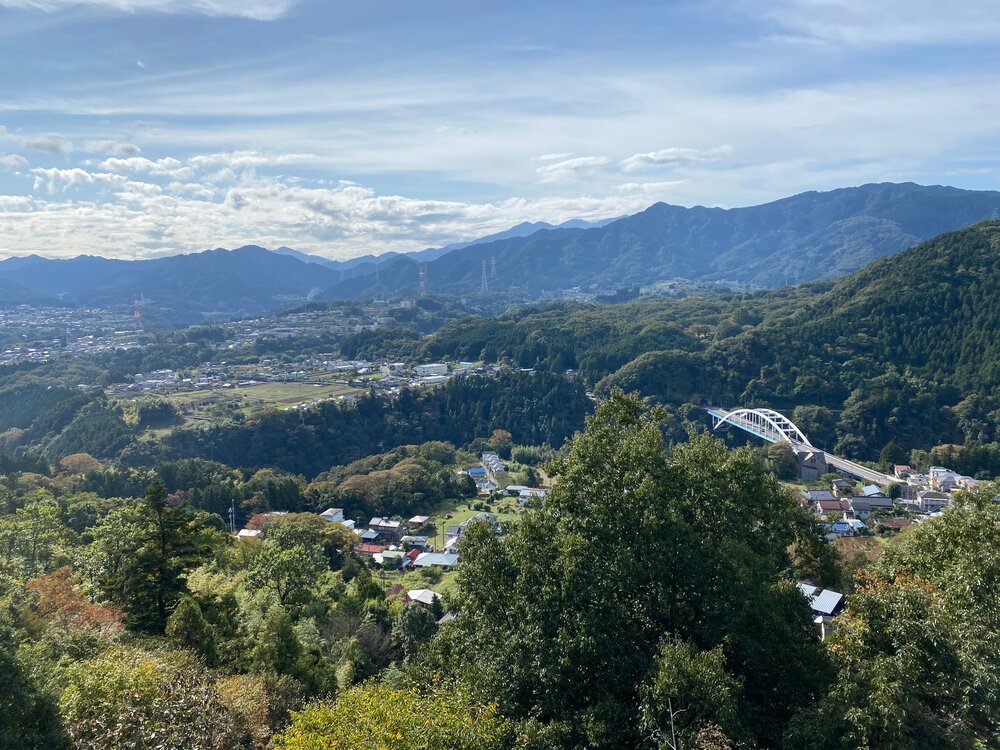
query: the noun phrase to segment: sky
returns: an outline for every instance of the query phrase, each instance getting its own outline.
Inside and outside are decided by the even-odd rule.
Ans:
[[[670,0],[660,2],[589,0],[407,0],[0,0],[0,257],[30,254],[142,258],[248,244],[287,246],[333,258],[419,249],[482,236],[527,221],[609,218],[638,211],[658,201],[731,207],[758,204],[796,193],[883,181],[908,181],[981,189],[997,189],[1000,164],[1000,19],[994,0]]]

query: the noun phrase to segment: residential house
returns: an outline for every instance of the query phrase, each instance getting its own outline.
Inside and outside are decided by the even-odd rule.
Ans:
[[[876,485],[867,485],[862,488],[862,496],[867,497],[887,497],[880,487]]]
[[[925,513],[931,513],[939,511],[951,504],[950,494],[946,492],[931,490],[926,491],[918,493],[916,501],[914,504],[919,510]]]
[[[958,473],[943,467],[932,466],[929,470],[929,482],[932,489],[939,492],[949,492],[960,487],[961,483],[961,478]]]
[[[851,498],[849,511],[852,517],[859,518],[863,520],[869,518],[872,512],[891,512],[894,508],[892,499],[882,496],[860,497],[855,496]]]
[[[806,583],[798,583],[798,588],[807,599],[813,613],[813,621],[821,638],[824,639],[833,632],[834,624],[834,619],[844,607],[844,594],[830,590],[821,589]]]
[[[408,562],[402,550],[392,549],[386,549],[380,554],[373,555],[375,563],[381,564],[385,569],[394,570],[402,567]]]
[[[407,528],[412,531],[418,530],[427,525],[430,519],[429,516],[421,515],[416,515],[407,521]]]
[[[506,466],[497,454],[492,452],[486,452],[481,455],[481,460],[486,472],[486,477],[500,489],[506,488],[510,483],[510,479]]]
[[[831,484],[831,488],[834,493],[839,496],[852,495],[854,490],[855,483],[850,480],[841,478],[832,480]]]
[[[438,553],[422,553],[414,559],[413,566],[417,568],[432,567],[439,567],[447,570],[457,564],[459,558],[458,554]]]
[[[496,516],[490,513],[482,512],[460,524],[447,526],[445,535],[448,540],[453,539],[457,541],[466,531],[470,524],[478,522],[484,522],[488,523],[493,527],[495,531],[499,531],[499,522]]]
[[[819,477],[828,472],[828,467],[825,453],[817,449],[798,449],[795,451],[798,475],[803,482],[811,482],[816,481]]]
[[[337,508],[329,508],[319,514],[321,518],[332,523],[344,523],[344,518],[343,509]]]
[[[406,592],[405,603],[411,603],[420,605],[426,608],[432,608],[435,601],[440,601],[442,595],[429,589],[417,589]]]
[[[835,501],[838,499],[832,491],[823,489],[813,489],[811,490],[805,490],[800,493],[804,500],[808,503],[814,503],[822,501]]]
[[[393,520],[387,517],[373,517],[368,524],[368,529],[376,531],[380,537],[394,541],[398,540],[402,534],[402,525],[400,521]]]
[[[894,465],[893,470],[893,475],[898,479],[905,479],[915,472],[912,467],[908,465]]]
[[[834,540],[838,538],[849,537],[854,536],[854,532],[851,525],[845,520],[826,523],[826,536],[828,540]]]
[[[400,543],[406,550],[417,549],[423,551],[427,551],[429,544],[429,540],[427,536],[417,535],[405,535],[400,539]]]
[[[377,554],[382,554],[386,548],[384,545],[366,543],[362,543],[357,549],[358,554],[371,557]]]
[[[850,502],[845,499],[837,499],[835,500],[821,500],[815,503],[817,514],[821,517],[826,517],[831,514],[841,516],[850,509]]]
[[[910,519],[903,517],[887,517],[877,519],[876,523],[879,529],[885,529],[892,533],[897,533],[902,529],[912,525],[912,521]]]

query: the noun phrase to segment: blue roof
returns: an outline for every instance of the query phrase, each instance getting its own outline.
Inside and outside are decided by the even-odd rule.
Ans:
[[[469,469],[468,472],[470,475],[474,475],[483,476],[487,473],[485,467],[479,466],[481,467],[474,467]]]
[[[456,554],[438,553],[425,553],[416,558],[413,564],[415,567],[440,566],[449,567],[455,565],[460,557]]]

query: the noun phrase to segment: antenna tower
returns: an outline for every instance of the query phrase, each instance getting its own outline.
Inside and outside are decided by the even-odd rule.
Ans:
[[[231,534],[235,534],[235,501],[232,499],[231,504],[229,511],[229,525]]]
[[[143,330],[142,309],[142,297],[139,293],[135,293],[133,300],[134,304],[133,307],[133,319],[135,328],[138,332]]]
[[[419,269],[418,280],[419,278],[418,293],[419,296],[426,296],[427,294],[426,275],[425,264],[419,264]]]
[[[482,262],[482,270],[481,293],[483,294],[488,293],[489,289],[488,277],[487,272],[485,258]]]

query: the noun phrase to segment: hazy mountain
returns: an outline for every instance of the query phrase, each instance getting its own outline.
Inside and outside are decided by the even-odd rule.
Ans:
[[[340,261],[306,253],[289,247],[280,247],[272,252],[294,257],[305,262],[316,263],[341,272],[352,271],[344,274],[345,278],[357,277],[359,268],[364,273],[375,273],[375,266],[402,258],[418,262],[426,262],[434,260],[454,251],[477,245],[504,239],[527,236],[545,229],[568,228],[588,228],[604,226],[620,217],[595,221],[572,219],[557,225],[542,221],[536,222],[523,222],[509,229],[473,240],[453,243],[440,247],[408,252],[386,251],[378,255],[368,254]]]
[[[724,282],[764,287],[840,275],[857,269],[876,258],[899,251],[937,235],[993,216],[1000,208],[1000,192],[963,190],[949,187],[883,183],[823,192],[808,192],[763,205],[732,209],[675,206],[659,203],[642,212],[596,228],[543,229],[527,236],[500,239],[469,246],[460,253],[449,253],[427,264],[428,282],[436,292],[475,293],[481,286],[483,261],[487,264],[491,291],[516,290],[529,293],[576,287],[599,289],[678,278],[702,282]],[[379,280],[369,276],[336,286],[327,292],[328,297],[359,297],[380,287],[382,293],[401,292],[415,284],[413,273],[387,275],[381,271]],[[400,276],[400,286],[392,287],[390,278]]]
[[[81,256],[71,259],[40,259],[28,264],[0,264],[0,281],[39,295],[54,297],[71,304],[129,305],[135,294],[141,294],[147,304],[175,321],[188,321],[211,317],[259,312],[306,299],[340,280],[340,275],[328,269],[254,246],[248,246],[234,250],[219,249],[142,261],[111,260],[92,256]],[[0,286],[0,302],[7,300],[8,288]]]

